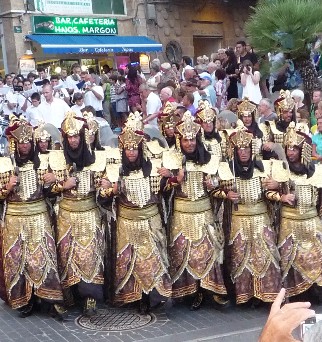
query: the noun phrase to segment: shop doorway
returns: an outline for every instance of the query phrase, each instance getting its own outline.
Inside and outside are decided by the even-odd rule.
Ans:
[[[194,36],[193,38],[194,54],[195,63],[198,56],[206,55],[210,58],[211,54],[218,51],[218,49],[222,47],[222,43],[223,39],[222,37],[212,37],[198,36]]]

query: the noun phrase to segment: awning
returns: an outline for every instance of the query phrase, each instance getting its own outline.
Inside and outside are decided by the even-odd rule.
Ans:
[[[44,53],[53,54],[103,54],[113,52],[151,52],[162,51],[162,44],[159,43],[145,36],[115,36],[93,35],[54,35],[50,34],[46,35],[36,34],[31,35],[27,35],[26,38],[39,43],[43,49]]]

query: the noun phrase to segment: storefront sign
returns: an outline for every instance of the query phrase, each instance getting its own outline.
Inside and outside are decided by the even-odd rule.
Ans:
[[[25,59],[21,58],[19,61],[19,69],[21,74],[25,77],[31,72],[34,72],[36,69],[35,59],[31,58],[32,59]]]
[[[22,26],[14,26],[14,33],[22,33]]]
[[[125,8],[123,0],[103,0],[105,1],[99,0],[34,0],[35,7],[36,11],[44,13],[54,13],[60,15],[66,15],[66,13],[71,13],[77,15],[83,15],[102,14],[107,15],[111,14],[116,15],[116,14],[120,15],[125,14]]]
[[[46,16],[33,16],[32,20],[33,32],[36,34],[72,34],[95,35],[117,35],[118,33],[117,20],[110,18],[75,17]]]

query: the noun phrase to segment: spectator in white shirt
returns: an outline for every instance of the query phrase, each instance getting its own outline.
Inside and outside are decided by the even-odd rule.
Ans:
[[[32,88],[32,84],[31,83],[28,79],[24,79],[24,81],[22,82],[18,82],[18,86],[22,85],[23,89],[23,92],[18,93],[17,96],[17,114],[21,114],[26,117],[26,113],[27,109],[31,106],[30,94],[31,96],[30,92]]]
[[[59,77],[56,75],[52,75],[50,79],[50,83],[53,88],[53,94],[55,98],[59,98],[63,100],[69,105],[70,105],[70,97],[68,92],[66,88],[60,86],[59,81]]]
[[[67,112],[70,111],[70,107],[66,103],[65,101],[59,98],[54,98],[53,93],[53,89],[51,85],[45,85],[42,90],[45,100],[40,104],[39,108],[45,123],[53,124],[56,128],[61,128],[61,124],[64,119]]]
[[[37,85],[37,83],[42,82],[45,80],[49,80],[48,76],[47,76],[45,68],[41,67],[39,67],[38,69],[37,67],[38,76],[39,77],[34,80],[34,84],[36,85],[38,91],[41,91],[43,84],[44,83]]]
[[[79,92],[77,85],[81,80],[81,76],[80,78],[81,72],[81,68],[79,64],[73,64],[72,69],[72,74],[66,78],[67,87],[68,87],[69,94],[71,94],[74,92]]]
[[[38,126],[40,121],[44,121],[40,108],[39,109],[40,103],[40,94],[37,92],[36,92],[32,94],[30,98],[31,100],[31,104],[32,104],[27,110],[25,115],[27,120],[33,127]]]
[[[148,85],[145,83],[140,85],[139,90],[140,95],[142,100],[142,103],[145,103],[145,109],[143,109],[143,123],[152,125],[158,128],[157,120],[159,115],[162,104],[159,96],[150,90]]]
[[[91,106],[95,109],[97,118],[98,117],[103,117],[103,107],[102,103],[104,98],[104,94],[103,89],[101,86],[95,84],[92,75],[86,73],[85,78],[85,85],[84,102],[85,106]]]
[[[71,107],[71,111],[75,112],[77,117],[83,117],[83,115],[81,111],[85,106],[84,101],[83,94],[81,93],[75,93],[73,97],[73,102],[76,104]]]

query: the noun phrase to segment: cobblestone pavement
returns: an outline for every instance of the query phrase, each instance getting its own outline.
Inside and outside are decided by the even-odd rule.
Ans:
[[[211,303],[206,303],[199,311],[191,312],[186,304],[178,304],[158,309],[150,315],[138,315],[135,309],[118,309],[101,306],[97,315],[90,320],[80,315],[80,311],[76,309],[70,312],[68,319],[64,322],[60,322],[40,312],[27,318],[19,318],[17,313],[1,302],[0,307],[0,342],[12,342],[16,341],[31,342],[47,341],[62,342],[73,342],[77,341],[100,342],[104,341],[117,342],[145,341],[152,342],[210,341],[233,342],[256,342],[268,314],[268,307],[263,307],[255,309],[238,307],[216,310]],[[322,312],[322,306],[315,308],[317,312]],[[121,328],[127,330],[116,331]],[[110,331],[105,329],[115,329]]]

